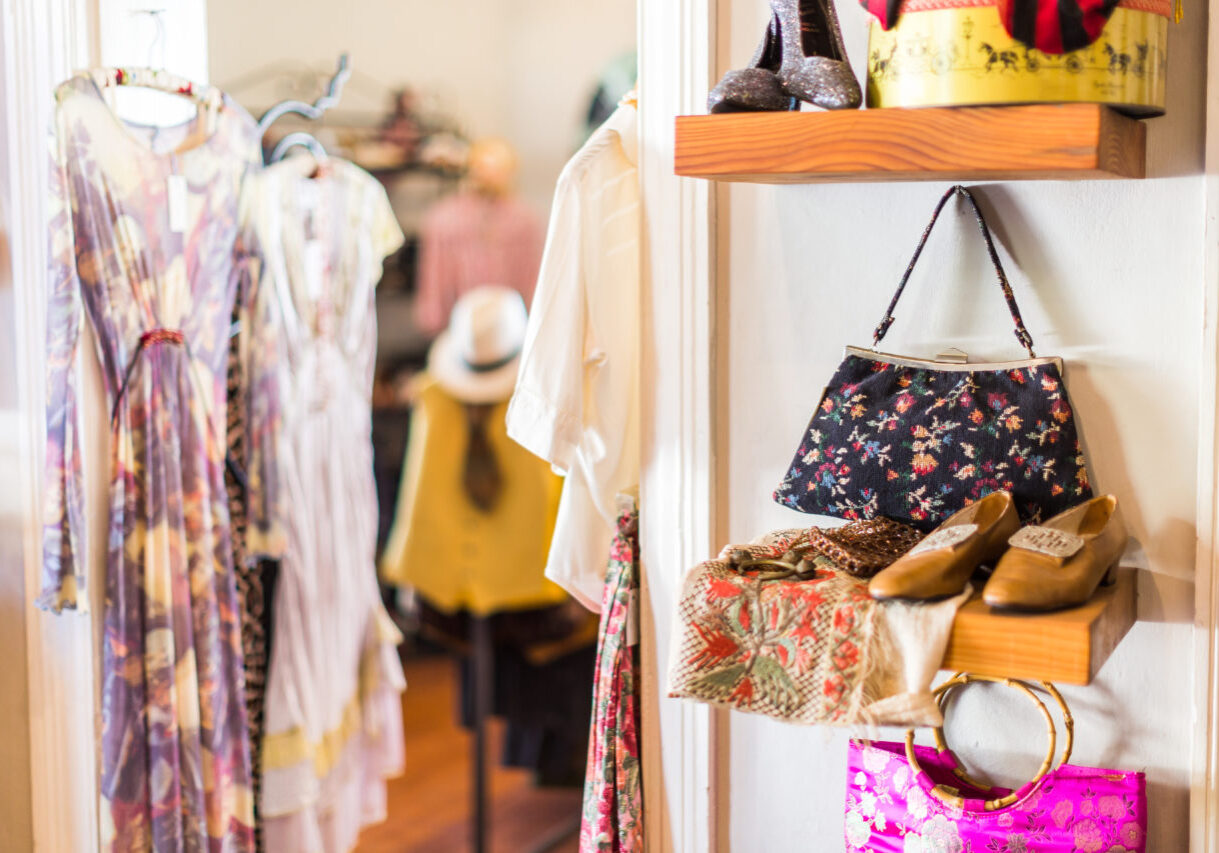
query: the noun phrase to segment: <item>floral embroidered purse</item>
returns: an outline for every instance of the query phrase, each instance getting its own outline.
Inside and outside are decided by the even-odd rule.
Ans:
[[[1020,681],[959,674],[936,689],[938,699],[952,689],[978,680],[1005,683],[1022,691],[1035,702],[1047,722],[1050,749],[1036,777],[1016,791],[990,787],[970,779],[944,741],[942,729],[935,729],[936,748],[914,746],[912,730],[904,743],[853,740],[850,744],[845,822],[846,850],[873,853],[985,853],[1145,853],[1147,828],[1145,774],[1068,765],[1073,739],[1073,720],[1060,694],[1048,682],[1041,685],[1061,707],[1067,740],[1058,766],[1050,771],[1057,745],[1053,717],[1028,685]]]
[[[1023,521],[1034,522],[1054,515],[1092,496],[1082,449],[1062,376],[1063,362],[1057,357],[1037,357],[982,213],[968,189],[956,185],[941,198],[882,321],[873,334],[873,350],[847,346],[845,358],[827,386],[791,464],[773,499],[798,511],[855,520],[886,516],[928,531],[953,512],[993,491],[1010,490]],[[1027,359],[1002,363],[966,363],[908,358],[875,351],[894,320],[893,313],[941,210],[955,194],[971,203]]]

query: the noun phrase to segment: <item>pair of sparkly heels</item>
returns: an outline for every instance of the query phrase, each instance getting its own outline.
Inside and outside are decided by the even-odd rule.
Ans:
[[[710,92],[707,109],[713,113],[752,111],[795,111],[801,100],[828,110],[858,108],[863,100],[860,87],[847,61],[839,24],[832,0],[770,0],[772,15],[765,35],[748,68],[729,71]]]

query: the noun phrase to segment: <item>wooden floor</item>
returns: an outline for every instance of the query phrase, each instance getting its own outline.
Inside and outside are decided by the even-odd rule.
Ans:
[[[456,664],[444,656],[413,658],[404,665],[408,686],[403,701],[406,753],[406,773],[388,784],[388,821],[363,831],[356,853],[462,853],[471,849],[470,817],[471,753],[472,735],[456,724]],[[491,800],[488,835],[490,853],[528,853],[578,820],[582,799],[579,790],[534,788],[528,771],[502,768],[498,763],[502,731],[498,722],[493,726],[489,759]],[[579,849],[575,833],[548,849],[560,853],[573,853]]]

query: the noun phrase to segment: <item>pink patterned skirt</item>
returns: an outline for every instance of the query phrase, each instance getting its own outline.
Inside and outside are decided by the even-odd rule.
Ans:
[[[638,581],[638,515],[633,501],[620,504],[617,533],[612,545],[603,594],[593,698],[593,706],[580,838],[580,853],[629,853],[643,850],[641,769],[639,743],[639,655],[628,628],[637,599]]]

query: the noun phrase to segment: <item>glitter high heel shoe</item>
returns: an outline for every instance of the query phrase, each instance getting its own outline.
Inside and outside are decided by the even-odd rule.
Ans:
[[[778,35],[779,21],[773,13],[768,28],[751,61],[749,67],[728,71],[708,95],[708,110],[712,113],[721,113],[751,111],[793,111],[799,108],[797,99],[785,92],[776,75],[781,65],[782,51]]]
[[[833,0],[769,0],[778,22],[782,48],[782,60],[777,76],[785,91],[794,97],[825,109],[847,109],[859,107],[862,101],[861,89],[848,64]]]

